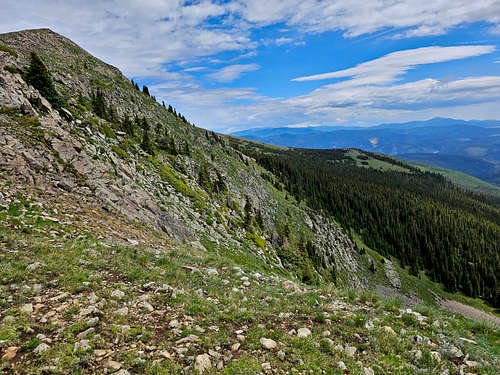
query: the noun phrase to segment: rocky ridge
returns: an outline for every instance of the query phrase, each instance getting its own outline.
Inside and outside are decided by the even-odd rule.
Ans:
[[[17,57],[5,52],[0,52],[0,116],[1,172],[33,186],[66,191],[74,195],[76,200],[92,200],[134,222],[143,223],[181,240],[196,241],[202,238],[217,245],[238,248],[248,245],[257,256],[268,258],[270,263],[279,267],[283,264],[276,250],[276,217],[294,211],[286,221],[298,221],[305,235],[312,238],[328,271],[341,275],[349,275],[345,281],[361,287],[352,242],[336,225],[309,210],[282,199],[274,187],[261,178],[262,170],[248,158],[226,144],[221,136],[207,139],[204,130],[180,122],[160,105],[134,88],[118,70],[94,58],[67,39],[45,29],[1,35],[0,41],[16,51]],[[180,143],[189,142],[196,156],[178,155],[174,157],[159,153],[152,157],[144,152],[113,124],[97,117],[87,108],[82,108],[76,97],[89,97],[94,89],[103,86],[106,99],[119,115],[144,116],[152,123],[155,134],[168,133]],[[37,90],[27,84],[20,73],[26,66],[30,51],[36,51],[45,60],[60,93],[73,93],[67,97],[71,111],[55,111]],[[247,239],[247,231],[235,227],[234,222],[240,219],[246,196],[256,210],[260,210],[266,226],[260,236],[265,244],[263,249]],[[230,198],[236,205],[227,204],[229,199],[209,197],[196,180],[202,164],[208,164],[212,177],[216,171],[224,177]],[[169,176],[162,178],[162,171],[168,171]],[[186,185],[188,191],[180,191]]]

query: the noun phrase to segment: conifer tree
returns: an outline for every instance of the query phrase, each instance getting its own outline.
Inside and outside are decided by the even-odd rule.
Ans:
[[[253,215],[253,209],[252,204],[249,197],[245,194],[245,199],[244,214],[245,212],[244,221],[244,228],[248,230],[251,228],[253,220],[252,213]]]
[[[30,59],[30,64],[26,72],[24,77],[27,83],[28,83],[38,90],[43,97],[56,109],[62,108],[65,103],[61,96],[60,96],[56,90],[50,73],[39,56],[35,52],[31,52]]]
[[[134,137],[134,127],[132,122],[128,116],[129,115],[125,115],[124,119],[122,121],[121,127],[124,132],[131,137]]]
[[[153,155],[154,154],[154,150],[152,142],[150,136],[149,131],[150,133],[150,127],[145,118],[143,120],[143,129],[144,127],[143,138],[141,144],[141,148],[146,152],[149,154]]]
[[[143,85],[143,87],[142,92],[147,95],[150,96],[149,90],[147,86],[145,85]]]
[[[96,115],[104,119],[106,119],[108,116],[106,105],[103,92],[99,89],[94,93],[92,94],[91,103],[93,109]]]

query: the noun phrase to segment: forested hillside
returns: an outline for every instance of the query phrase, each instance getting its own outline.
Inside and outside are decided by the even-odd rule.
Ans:
[[[500,200],[496,197],[474,193],[454,185],[442,176],[413,169],[390,158],[368,153],[360,153],[357,158],[361,165],[348,156],[348,150],[330,150],[280,149],[244,142],[239,149],[256,158],[257,162],[280,178],[286,189],[300,200],[304,200],[312,207],[334,218],[345,228],[352,228],[361,235],[366,244],[384,255],[393,255],[399,259],[403,267],[407,266],[412,274],[416,275],[423,269],[433,280],[443,283],[450,292],[459,290],[470,296],[481,296],[496,305],[500,305],[500,284],[497,276],[500,265],[499,243],[500,235]],[[362,158],[368,159],[367,155],[393,164],[393,170],[380,170],[364,166]]]

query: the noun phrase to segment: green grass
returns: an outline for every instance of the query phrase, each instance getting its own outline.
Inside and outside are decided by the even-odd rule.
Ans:
[[[484,181],[480,179],[466,174],[461,172],[440,167],[426,164],[422,163],[410,163],[424,171],[428,171],[440,174],[446,177],[456,184],[474,190],[495,195],[500,196],[500,187],[497,186]]]

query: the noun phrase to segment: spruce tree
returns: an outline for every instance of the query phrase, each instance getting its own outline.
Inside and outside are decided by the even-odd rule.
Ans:
[[[26,82],[36,88],[45,99],[56,109],[62,108],[65,103],[61,96],[60,96],[56,90],[50,73],[39,56],[35,52],[31,52],[30,60],[30,64],[24,76]]]
[[[108,119],[109,116],[107,108],[105,101],[103,92],[100,89],[93,93],[91,103],[93,109],[96,115],[104,119]]]
[[[142,92],[147,95],[150,96],[149,90],[147,86],[145,85],[143,85],[143,87]]]
[[[154,150],[152,142],[150,136],[149,131],[150,133],[150,127],[145,118],[143,120],[143,129],[144,127],[143,138],[141,144],[141,148],[147,153],[152,155],[154,154]]]
[[[121,127],[124,132],[131,137],[134,137],[134,127],[132,122],[128,116],[129,115],[125,115],[124,119],[122,121]]]

